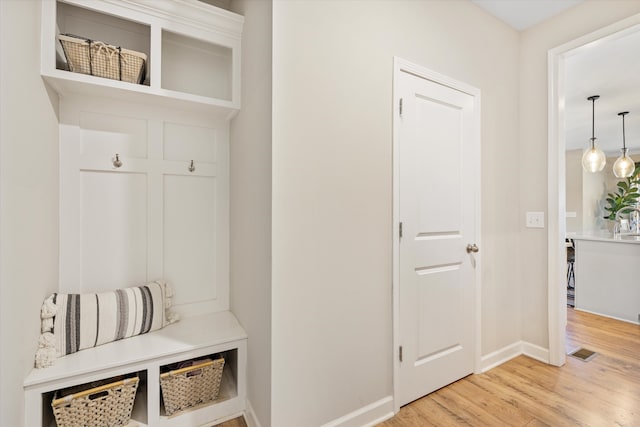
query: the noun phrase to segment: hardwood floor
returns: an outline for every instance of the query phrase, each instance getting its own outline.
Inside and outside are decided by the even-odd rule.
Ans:
[[[524,356],[518,357],[483,374],[469,376],[403,407],[395,417],[377,427],[481,426],[640,426],[640,326],[568,309],[567,352],[581,347],[597,352],[596,356],[586,362],[568,355],[566,364],[561,368],[550,366]]]
[[[566,426],[613,426],[640,427],[640,326],[568,309],[567,353],[581,347],[597,352],[596,356],[587,362],[568,356],[566,364],[561,368],[550,366],[524,356],[518,357],[483,374],[472,375],[403,407],[396,416],[376,427],[481,426],[526,426],[530,427],[549,426],[555,427]],[[245,421],[240,417],[222,424],[216,427],[246,427]]]
[[[243,417],[241,416],[217,425],[214,427],[247,427],[247,425]]]

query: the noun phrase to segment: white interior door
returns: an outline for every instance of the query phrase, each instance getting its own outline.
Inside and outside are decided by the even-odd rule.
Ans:
[[[398,310],[399,330],[396,337],[399,346],[396,394],[399,405],[403,405],[455,381],[473,372],[475,359],[476,305],[477,218],[479,169],[478,147],[479,143],[479,93],[472,94],[435,81],[401,70],[396,79],[397,122],[395,128],[398,172],[396,178],[398,217],[401,224],[398,239]]]

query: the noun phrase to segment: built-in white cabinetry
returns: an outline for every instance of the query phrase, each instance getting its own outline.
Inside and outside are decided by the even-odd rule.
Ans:
[[[42,9],[41,75],[60,94],[81,93],[88,96],[116,97],[122,100],[166,105],[172,108],[206,109],[228,119],[240,107],[240,54],[243,17],[196,0],[43,0]],[[148,59],[144,84],[134,84],[65,71],[64,54],[57,40],[57,34],[71,34],[144,53]]]
[[[246,391],[246,334],[233,315],[226,311],[187,318],[154,332],[118,341],[62,357],[51,367],[32,371],[25,381],[25,426],[56,427],[51,404],[55,391],[74,386],[82,385],[122,375],[137,374],[140,380],[131,418],[139,427],[183,427],[211,425],[217,421],[242,413],[245,409]],[[165,365],[210,355],[222,355],[226,360],[219,394],[216,400],[212,403],[169,416],[165,415],[161,398],[160,377],[160,368]]]
[[[184,317],[228,309],[229,282],[228,265],[228,198],[228,127],[226,121],[214,120],[205,112],[185,111],[106,99],[91,98],[74,94],[66,97],[60,107],[60,291],[66,293],[91,293],[111,290],[115,287],[128,287],[162,278],[174,288],[173,309]]]
[[[52,367],[32,371],[24,381],[26,425],[32,426],[55,426],[49,404],[56,390],[134,372],[141,378],[132,419],[142,426],[191,426],[208,424],[245,411],[246,334],[229,309],[229,127],[228,123],[240,106],[240,52],[243,17],[195,0],[42,0],[41,74],[46,83],[59,95],[60,193],[60,262],[59,293],[97,293],[163,279],[173,287],[172,307],[182,320],[160,330],[81,351],[58,359]],[[162,365],[219,353],[227,359],[219,398],[209,405],[169,417],[163,415],[160,395],[159,370]],[[144,53],[148,59],[142,85],[68,71],[57,37],[62,32]]]

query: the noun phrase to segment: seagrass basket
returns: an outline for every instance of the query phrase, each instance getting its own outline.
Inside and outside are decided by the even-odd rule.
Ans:
[[[121,427],[129,423],[139,381],[139,377],[132,377],[57,398],[58,392],[55,393],[54,398],[51,404],[55,418],[58,427]]]
[[[220,385],[225,361],[223,357],[179,369],[163,373],[160,376],[161,387],[165,410],[166,415],[171,415],[189,408],[215,400],[219,393]]]
[[[111,45],[100,41],[96,41],[68,34],[59,34],[58,38],[62,46],[70,71],[78,73],[133,83],[141,83],[145,77],[145,68],[147,57],[144,53],[134,51]]]

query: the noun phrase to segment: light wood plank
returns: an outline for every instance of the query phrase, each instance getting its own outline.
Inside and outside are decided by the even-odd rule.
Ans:
[[[568,308],[567,341],[567,352],[581,347],[597,352],[596,356],[587,362],[568,356],[565,366],[557,368],[521,355],[483,374],[469,376],[403,407],[398,414],[377,427],[411,427],[460,425],[477,426],[525,426],[529,427],[552,426],[593,426],[597,425],[640,426],[640,325],[623,322]]]
[[[215,427],[248,427],[243,417],[241,416],[227,421],[221,424],[216,425]]]

